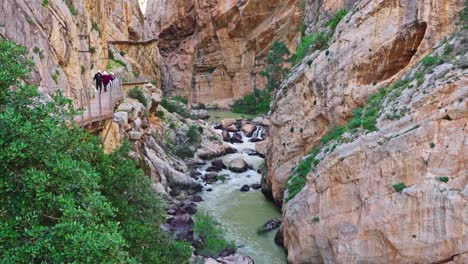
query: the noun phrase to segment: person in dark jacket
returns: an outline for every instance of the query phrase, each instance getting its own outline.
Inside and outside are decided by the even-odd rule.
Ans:
[[[104,91],[105,92],[107,92],[107,89],[111,79],[111,76],[106,72],[108,71],[104,71],[103,75]]]
[[[95,81],[96,86],[96,90],[100,93],[101,93],[103,84],[103,75],[102,75],[100,70],[98,70],[98,71],[94,76],[93,81]]]

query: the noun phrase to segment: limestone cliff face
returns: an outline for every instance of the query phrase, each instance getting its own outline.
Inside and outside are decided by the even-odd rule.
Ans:
[[[107,1],[101,0],[72,0],[68,1],[56,0],[49,0],[46,5],[41,1],[11,0],[3,0],[0,4],[0,37],[12,40],[18,44],[26,46],[30,51],[36,65],[32,78],[33,82],[41,87],[42,91],[49,92],[60,90],[67,96],[76,99],[79,95],[77,91],[84,87],[91,88],[92,74],[99,69],[104,71],[108,62],[108,40],[141,40],[143,36],[143,18],[137,0],[128,1],[118,0]],[[130,57],[130,61],[139,61],[137,59]]]
[[[403,78],[412,80],[406,88],[389,96],[384,103],[378,123],[379,131],[350,138],[349,143],[339,143],[331,152],[324,150],[320,155],[320,164],[308,175],[306,185],[302,191],[283,206],[284,239],[289,263],[465,263],[468,259],[468,154],[468,71],[466,65],[468,58],[468,32],[464,31],[437,50],[434,57],[441,57],[452,49],[456,55],[445,56],[446,63],[425,71],[421,65]],[[403,182],[407,187],[398,192],[393,185]],[[418,72],[424,72],[424,78],[414,79]],[[396,116],[403,108],[405,114]]]
[[[246,93],[253,91],[254,87],[263,88],[263,79],[259,74],[263,67],[263,59],[273,41],[278,38],[294,50],[301,18],[297,0],[280,1],[276,0],[199,0],[195,1],[189,0],[153,0],[148,2],[146,13],[146,26],[145,30],[148,38],[159,36],[159,45],[164,61],[164,87],[166,93],[175,93],[187,96],[194,102],[226,104]]]
[[[306,153],[319,144],[320,138],[334,126],[345,122],[351,115],[351,111],[364,103],[367,97],[408,71],[417,62],[432,50],[432,47],[455,29],[455,20],[464,3],[459,0],[437,1],[416,1],[366,0],[364,1],[307,1],[307,22],[315,22],[309,26],[308,32],[318,31],[333,11],[349,7],[355,2],[348,14],[338,26],[327,51],[317,51],[304,59],[303,63],[294,69],[277,94],[272,106],[269,149],[267,158],[268,174],[265,179],[266,184],[277,202],[282,203],[284,185],[291,174],[291,170]]]

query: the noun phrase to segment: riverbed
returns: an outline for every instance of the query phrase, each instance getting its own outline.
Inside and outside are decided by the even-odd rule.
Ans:
[[[247,137],[241,133],[243,138],[244,143],[240,144],[228,144],[232,147],[238,150],[238,153],[230,154],[224,156],[220,158],[227,166],[233,159],[242,158],[254,168],[242,173],[235,173],[225,169],[218,173],[218,175],[229,175],[229,178],[224,182],[219,181],[211,185],[206,186],[205,188],[213,188],[211,192],[204,191],[201,195],[205,201],[200,203],[199,207],[214,216],[223,226],[227,234],[227,239],[235,242],[239,247],[238,251],[253,258],[256,264],[282,264],[286,263],[285,251],[274,243],[275,230],[263,235],[257,235],[256,230],[268,220],[275,217],[282,217],[279,209],[270,201],[265,198],[260,190],[254,190],[252,189],[248,192],[241,192],[240,189],[245,184],[250,185],[256,183],[260,183],[261,175],[256,171],[264,164],[264,159],[258,156],[249,156],[241,151],[245,148],[255,149],[255,143],[251,143]],[[210,163],[200,168],[199,171],[204,173]]]

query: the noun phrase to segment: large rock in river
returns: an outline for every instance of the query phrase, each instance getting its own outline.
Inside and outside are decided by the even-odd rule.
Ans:
[[[242,126],[242,130],[247,137],[251,137],[257,128],[255,125],[251,124],[247,123],[249,124],[246,124]]]
[[[233,171],[234,172],[240,173],[244,172],[248,170],[248,165],[244,160],[239,158],[232,161],[229,165],[229,170]]]

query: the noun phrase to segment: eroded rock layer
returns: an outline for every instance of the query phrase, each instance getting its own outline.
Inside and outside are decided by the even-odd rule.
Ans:
[[[319,144],[319,139],[334,126],[345,122],[352,114],[353,109],[363,104],[368,96],[408,71],[417,62],[431,51],[432,47],[455,29],[455,20],[463,5],[463,1],[453,0],[434,3],[426,1],[412,1],[369,0],[356,2],[338,26],[332,39],[328,50],[315,52],[307,57],[301,65],[295,68],[276,96],[271,112],[271,133],[267,161],[268,173],[264,181],[278,204],[282,202],[285,181],[291,176],[291,170],[305,154]],[[330,12],[349,7],[355,1],[307,1],[306,21],[319,23],[309,26],[308,32],[322,31]]]
[[[378,131],[349,138],[350,143],[339,143],[330,151],[326,148],[321,153],[319,166],[308,175],[305,188],[291,200],[284,204],[283,211],[284,242],[288,252],[288,260],[293,263],[464,263],[468,256],[468,209],[467,205],[468,197],[468,72],[466,68],[468,32],[464,31],[437,50],[434,57],[443,57],[446,62],[431,69],[421,65],[404,78],[410,82],[405,88],[389,95],[385,100],[378,123]],[[419,77],[422,71],[425,77]]]
[[[193,102],[214,103],[225,105],[233,99],[252,91],[255,87],[263,89],[263,79],[259,74],[263,67],[263,60],[270,46],[275,39],[282,40],[294,51],[301,18],[300,8],[297,0],[280,1],[264,0],[224,0],[220,1],[206,0],[179,0],[175,1],[163,0],[154,0],[149,2],[146,11],[147,26],[145,30],[148,38],[153,38],[159,36],[159,44],[165,65],[164,82],[165,93],[181,94],[191,98]]]

